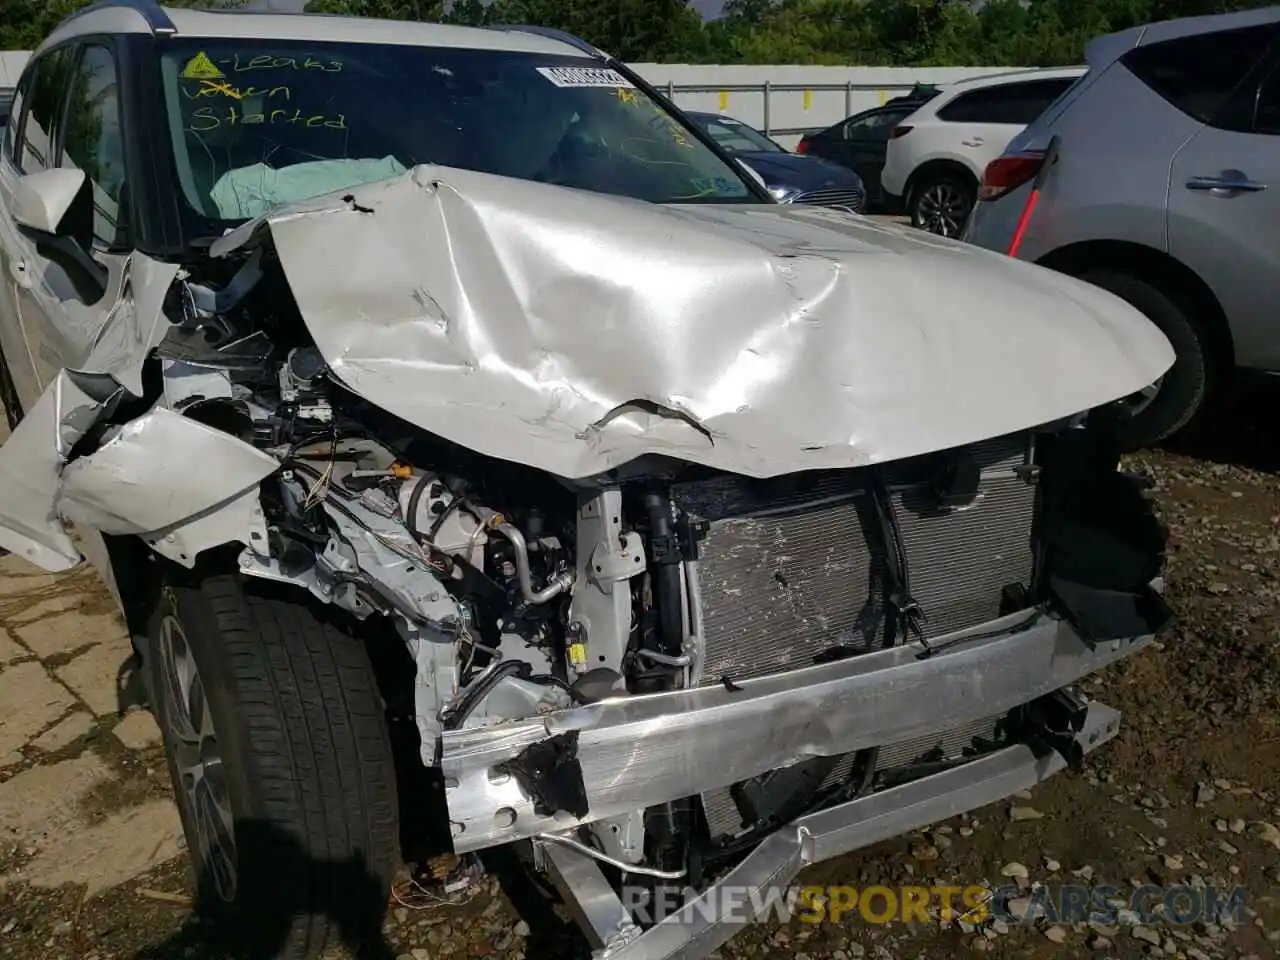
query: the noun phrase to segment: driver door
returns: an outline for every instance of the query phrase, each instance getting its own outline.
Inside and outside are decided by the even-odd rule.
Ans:
[[[22,103],[16,102],[0,164],[0,325],[0,342],[18,398],[28,411],[61,369],[78,367],[85,361],[104,322],[120,302],[128,255],[119,201],[125,182],[115,52],[107,42],[90,41],[54,48],[29,65],[23,76]],[[57,166],[83,169],[87,175],[86,192],[66,218],[72,234],[108,272],[105,285],[29,233],[13,219],[15,191],[22,176]]]

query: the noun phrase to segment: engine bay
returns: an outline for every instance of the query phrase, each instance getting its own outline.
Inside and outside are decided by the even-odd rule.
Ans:
[[[233,438],[269,464],[233,505],[142,537],[163,557],[192,568],[209,545],[239,543],[234,559],[244,576],[301,588],[402,648],[400,717],[411,727],[418,769],[434,772],[457,850],[476,850],[528,835],[570,842],[553,824],[579,823],[592,855],[651,880],[700,879],[794,818],[988,754],[1042,727],[1044,740],[1066,750],[1085,709],[1071,698],[1015,713],[997,709],[921,737],[904,736],[890,749],[819,750],[776,744],[777,764],[738,764],[746,776],[719,775],[703,760],[692,782],[715,783],[654,802],[592,807],[610,780],[584,771],[573,715],[627,698],[722,691],[731,698],[748,685],[906,646],[929,658],[935,642],[999,620],[1009,630],[1043,629],[1052,607],[1083,621],[1104,592],[1123,586],[1120,620],[1093,624],[1104,635],[1147,631],[1160,612],[1136,609],[1159,565],[1163,541],[1148,524],[1149,512],[1125,493],[1131,556],[1090,584],[1099,556],[1118,556],[1097,539],[1098,503],[1116,501],[1114,457],[1092,439],[1080,441],[1082,417],[881,465],[752,478],[666,456],[649,454],[597,475],[570,479],[473,450],[401,419],[345,386],[311,337],[273,249],[264,243],[181,269],[164,300],[165,331],[142,371],[142,396],[104,403],[106,414],[75,443],[67,473],[96,458],[158,410]],[[445,749],[465,733],[519,728],[543,718],[544,732],[486,774],[518,784],[520,799],[483,807],[485,829],[477,834],[449,797],[460,788]]]

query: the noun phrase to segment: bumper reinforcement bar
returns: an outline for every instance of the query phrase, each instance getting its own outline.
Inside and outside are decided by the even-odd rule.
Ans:
[[[799,818],[771,835],[712,887],[642,933],[594,861],[566,847],[548,844],[540,848],[544,865],[596,950],[596,960],[701,960],[743,928],[763,918],[777,901],[767,891],[788,886],[806,867],[1001,800],[1045,780],[1067,766],[1060,752],[1039,754],[1025,743],[1006,747],[966,764]],[[1115,736],[1119,728],[1120,712],[1099,703],[1092,703],[1076,741],[1085,754]],[[733,888],[732,913],[723,906],[731,900],[719,894]]]
[[[644,696],[615,698],[537,718],[502,725],[445,731],[441,762],[456,851],[469,851],[550,833],[717,788],[817,756],[829,756],[931,736],[1027,704],[1138,651],[1150,641],[1150,635],[1098,642],[1084,640],[1067,621],[1036,611],[1011,615],[977,628],[930,640],[935,652],[927,657],[916,643],[770,676],[744,680],[732,688],[710,686]],[[530,793],[528,769],[547,765],[520,762],[533,746],[558,748],[556,778],[545,775],[548,787],[575,784],[577,817],[543,798],[540,813]]]

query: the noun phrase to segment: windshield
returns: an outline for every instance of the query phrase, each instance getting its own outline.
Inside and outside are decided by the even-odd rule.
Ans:
[[[780,145],[753,128],[732,118],[707,115],[696,115],[694,119],[712,136],[720,147],[731,153],[787,152]]]
[[[662,107],[616,71],[593,60],[517,52],[416,46],[287,41],[175,40],[167,44],[160,64],[169,138],[183,198],[192,213],[212,222],[243,221],[278,205],[390,177],[424,162],[659,202],[760,202],[739,174]]]

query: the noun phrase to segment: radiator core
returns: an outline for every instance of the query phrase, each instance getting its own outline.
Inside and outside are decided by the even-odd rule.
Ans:
[[[881,648],[886,640],[886,566],[882,526],[875,521],[869,471],[865,469],[813,472],[764,481],[726,475],[676,486],[671,497],[676,506],[710,523],[699,550],[698,579],[702,617],[702,662],[698,683],[704,685],[779,673],[811,665],[822,652],[841,647],[856,654]],[[1032,538],[1035,495],[1031,437],[1022,434],[877,468],[898,524],[910,574],[911,591],[924,613],[923,631],[927,639],[989,621],[1000,615],[1002,588],[1014,583],[1030,586],[1034,561]],[[940,463],[963,452],[980,469],[976,496],[961,506],[941,506],[936,489]],[[742,826],[727,787],[703,796],[713,831],[732,832]]]

